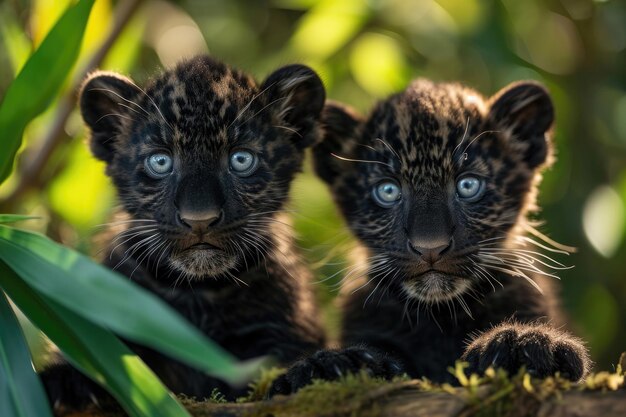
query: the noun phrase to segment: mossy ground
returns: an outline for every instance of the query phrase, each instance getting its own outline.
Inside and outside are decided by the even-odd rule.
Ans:
[[[246,416],[289,415],[306,417],[331,415],[368,417],[380,415],[379,404],[380,400],[400,391],[409,391],[448,394],[452,396],[450,400],[461,400],[465,405],[461,416],[500,416],[504,415],[518,417],[533,415],[543,402],[560,397],[565,393],[575,391],[612,391],[624,388],[626,357],[623,353],[618,364],[613,372],[600,372],[590,375],[584,383],[575,384],[557,375],[544,379],[536,379],[522,369],[517,375],[508,376],[505,371],[489,369],[483,377],[475,375],[466,376],[464,363],[460,362],[449,371],[456,377],[459,387],[448,384],[435,384],[425,379],[413,380],[406,378],[397,378],[391,382],[371,377],[365,372],[354,375],[348,375],[336,381],[325,381],[317,380],[290,397],[282,397],[281,401],[263,402],[272,381],[285,370],[274,368],[264,371],[259,379],[250,385],[250,394],[236,401],[240,404],[248,404],[256,402],[256,406],[247,409]],[[205,401],[224,404],[223,396],[215,392],[213,396]]]
[[[273,380],[283,373],[283,369],[273,368],[263,371],[261,375],[250,387],[248,395],[228,403],[220,392],[214,391],[210,397],[201,401],[189,398],[180,398],[192,416],[271,417],[373,417],[382,415],[480,417],[500,416],[515,417],[528,417],[538,415],[546,415],[543,406],[580,400],[581,395],[591,402],[591,415],[595,415],[597,405],[603,396],[599,392],[626,391],[625,377],[626,363],[626,354],[622,354],[620,361],[613,372],[603,371],[590,375],[584,383],[575,384],[557,375],[544,379],[536,379],[522,369],[517,375],[508,376],[505,371],[489,369],[484,376],[466,375],[464,363],[459,362],[450,371],[456,378],[458,385],[436,384],[425,379],[413,380],[406,378],[396,378],[392,382],[370,377],[365,371],[355,375],[347,375],[336,381],[324,381],[318,380],[291,396],[278,396],[267,402],[267,393]],[[104,414],[97,409],[87,413],[75,414],[71,416],[117,417],[117,414]],[[626,405],[608,407],[614,415],[626,415],[619,410],[626,409]],[[562,416],[579,415],[577,408],[574,413],[557,414]],[[614,392],[621,405],[621,399],[626,397]]]

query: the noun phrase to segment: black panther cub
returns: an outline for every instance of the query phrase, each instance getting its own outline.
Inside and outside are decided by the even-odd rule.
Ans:
[[[105,263],[162,298],[209,337],[242,360],[268,354],[284,365],[325,345],[308,284],[310,272],[299,263],[290,234],[281,218],[293,176],[301,170],[304,150],[319,138],[318,120],[325,101],[325,90],[318,76],[306,66],[290,65],[273,72],[260,86],[248,75],[201,55],[159,75],[143,90],[127,78],[114,73],[96,72],[85,81],[80,98],[81,113],[91,132],[90,148],[96,157],[106,162],[106,172],[115,185],[126,220],[119,223],[124,230],[110,243]],[[174,393],[207,398],[216,387],[230,399],[243,392],[143,346],[130,345]],[[105,392],[64,362],[48,367],[41,375],[52,403],[67,408],[80,408],[95,400],[101,403],[109,399]]]
[[[341,105],[330,104],[324,109],[325,140],[314,148],[316,171],[330,185],[335,201],[367,253],[365,277],[351,284],[343,302],[342,346],[353,346],[339,351],[323,351],[294,365],[273,387],[273,393],[291,393],[315,378],[331,379],[344,372],[366,367],[373,373],[387,378],[404,370],[411,377],[427,377],[435,381],[451,381],[447,368],[461,357],[470,363],[470,370],[480,372],[493,365],[514,373],[523,365],[539,378],[558,372],[576,382],[585,376],[591,365],[582,342],[555,327],[560,323],[555,297],[540,267],[561,267],[532,246],[543,246],[524,235],[531,228],[525,216],[535,207],[536,189],[542,169],[551,163],[550,133],[555,113],[548,92],[536,82],[513,83],[486,101],[479,93],[462,86],[417,80],[402,92],[378,104],[367,120]]]

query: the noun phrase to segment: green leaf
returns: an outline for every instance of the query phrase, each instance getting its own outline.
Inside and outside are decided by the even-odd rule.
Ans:
[[[189,415],[146,365],[109,331],[93,324],[60,305],[33,290],[13,271],[4,263],[0,261],[0,285],[18,306],[64,353],[66,357],[73,365],[109,391],[132,417],[189,417]]]
[[[15,156],[21,144],[23,132],[29,122],[36,116],[45,110],[49,103],[57,93],[70,72],[78,56],[87,22],[94,0],[82,0],[74,5],[69,7],[50,31],[39,47],[28,60],[16,78],[8,88],[5,96],[0,107],[0,132],[2,132],[2,152],[0,152],[0,184],[10,175]]]
[[[35,374],[29,351],[22,330],[12,309],[4,293],[0,290],[0,415],[4,416],[27,417],[52,417],[43,388],[39,379]]]
[[[247,382],[258,367],[259,361],[255,360],[237,364],[234,357],[209,340],[157,297],[137,286],[129,280],[82,255],[58,244],[41,235],[0,225],[0,258],[31,286],[46,296],[77,314],[101,326],[112,330],[129,339],[153,347],[233,384]]]
[[[26,220],[37,219],[40,217],[24,215],[8,214],[0,214],[0,223],[11,223]]]

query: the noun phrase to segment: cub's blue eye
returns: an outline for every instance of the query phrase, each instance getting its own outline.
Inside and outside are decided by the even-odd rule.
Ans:
[[[464,176],[457,181],[456,188],[458,196],[463,199],[471,202],[476,201],[482,196],[485,188],[485,181],[474,176]]]
[[[387,208],[391,207],[397,203],[401,198],[401,192],[400,188],[398,184],[394,182],[389,180],[385,180],[377,184],[374,188],[372,194],[373,198],[376,203],[382,207]]]
[[[258,157],[249,151],[243,150],[239,150],[231,153],[230,158],[230,166],[233,172],[239,176],[245,177],[250,175],[256,170],[258,163]]]
[[[169,155],[162,153],[157,153],[151,155],[146,158],[144,164],[146,171],[150,177],[157,179],[163,178],[171,173],[173,167],[173,163],[172,159]]]

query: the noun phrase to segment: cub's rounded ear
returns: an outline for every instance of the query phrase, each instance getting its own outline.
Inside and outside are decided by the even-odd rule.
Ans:
[[[323,137],[320,143],[313,147],[314,167],[318,176],[331,185],[342,172],[355,166],[355,164],[348,164],[344,163],[337,157],[350,157],[353,149],[358,141],[358,136],[365,119],[355,110],[345,105],[335,102],[328,102],[323,110],[321,119],[323,131]]]
[[[504,88],[491,98],[488,118],[491,125],[505,135],[510,136],[508,140],[513,141],[515,145],[523,154],[526,161],[531,168],[539,167],[548,161],[550,153],[550,131],[554,121],[554,108],[548,91],[543,85],[532,81],[515,82]]]
[[[266,105],[272,107],[277,123],[294,130],[294,139],[302,148],[312,145],[316,140],[317,132],[316,125],[325,101],[325,89],[319,76],[310,68],[303,65],[295,64],[280,68],[268,76],[261,86],[261,91],[264,96]]]
[[[91,130],[90,148],[94,156],[108,163],[113,159],[115,141],[128,112],[128,107],[136,94],[138,90],[131,80],[116,73],[99,71],[92,74],[86,79],[80,91],[79,101],[82,117]]]

